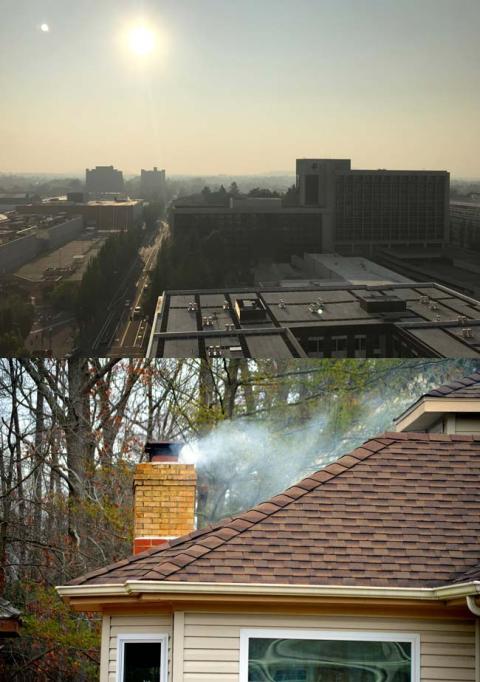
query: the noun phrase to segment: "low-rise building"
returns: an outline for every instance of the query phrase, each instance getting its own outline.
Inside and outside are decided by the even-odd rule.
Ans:
[[[148,357],[232,357],[259,358],[302,357],[326,358],[440,357],[480,357],[480,302],[441,285],[429,282],[406,284],[387,284],[376,286],[345,284],[292,287],[255,288],[187,291],[166,291],[158,302],[147,353]]]
[[[21,211],[9,213],[7,224],[4,220],[0,226],[0,235],[7,234],[7,238],[0,242],[0,275],[10,274],[42,253],[58,248],[81,235],[84,230],[84,219],[76,213],[69,215],[63,212],[57,215],[53,215],[49,213],[31,214],[26,215]]]
[[[77,203],[72,201],[62,200],[49,201],[18,207],[18,212],[25,214],[31,213],[42,214],[53,213],[79,214],[83,216],[86,226],[94,226],[99,230],[121,231],[129,228],[141,219],[143,203],[139,200],[116,200],[94,200]]]
[[[180,205],[172,207],[170,220],[174,237],[179,233],[198,234],[202,239],[214,232],[218,232],[224,239],[226,249],[248,255],[254,260],[269,258],[276,260],[288,259],[295,254],[301,254],[305,251],[321,251],[325,249],[322,240],[322,217],[317,210],[306,207],[284,207],[280,198],[254,198],[236,199],[232,198],[227,206],[214,206],[200,205],[196,206]]]

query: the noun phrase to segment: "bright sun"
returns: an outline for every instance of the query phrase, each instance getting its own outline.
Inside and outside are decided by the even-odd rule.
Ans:
[[[128,43],[131,51],[140,56],[145,56],[153,52],[155,48],[156,39],[154,31],[146,25],[138,25],[131,28],[128,33]]]

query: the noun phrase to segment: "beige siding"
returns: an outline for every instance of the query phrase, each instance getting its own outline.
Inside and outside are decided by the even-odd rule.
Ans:
[[[129,616],[131,615],[119,616],[105,616],[102,632],[102,662],[100,682],[116,682],[117,664],[117,636],[120,634],[168,634],[169,638],[169,667],[171,659],[172,633],[172,620],[171,616],[165,615],[141,616]],[[107,647],[103,640],[108,631],[107,639],[108,645]],[[105,660],[105,655],[108,660],[108,666]]]
[[[457,415],[456,422],[456,433],[463,434],[480,434],[480,418],[472,415],[472,417],[466,416],[458,417]]]
[[[309,629],[395,631],[420,635],[421,665],[421,682],[475,682],[475,627],[473,621],[447,621],[323,616],[283,617],[263,615],[184,613],[184,671],[181,677],[174,676],[173,682],[238,682],[239,668],[239,638],[241,628],[264,627],[302,628]]]

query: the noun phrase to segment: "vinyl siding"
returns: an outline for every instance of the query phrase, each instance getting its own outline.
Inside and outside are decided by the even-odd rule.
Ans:
[[[473,621],[448,621],[322,616],[283,617],[263,615],[184,613],[184,668],[182,677],[174,676],[171,682],[239,682],[239,638],[241,628],[267,627],[342,630],[396,631],[420,635],[421,671],[421,682],[475,682],[475,627]]]
[[[100,678],[100,682],[117,682],[117,636],[120,634],[167,634],[169,637],[169,668],[171,660],[172,634],[172,619],[170,615],[136,616],[127,615],[123,616],[105,616],[102,631],[102,656]],[[169,673],[169,681],[171,676]]]
[[[427,430],[428,433],[470,434],[480,434],[480,418],[475,414],[470,415],[466,414],[458,415],[452,414],[454,415],[447,415],[430,426]]]
[[[469,417],[465,416],[459,417],[457,415],[456,422],[456,433],[463,434],[480,434],[480,417]]]
[[[175,643],[173,637],[172,619],[169,615],[137,616],[104,616],[102,643],[102,662],[100,682],[116,682],[117,662],[117,634],[165,633],[169,635],[169,668],[172,668],[172,645],[175,670],[169,670],[169,682],[239,682],[239,661],[240,629],[245,628],[295,628],[341,630],[361,630],[410,633],[420,635],[421,671],[421,682],[475,682],[475,621],[375,618],[336,616],[286,616],[251,614],[189,612],[175,614]]]

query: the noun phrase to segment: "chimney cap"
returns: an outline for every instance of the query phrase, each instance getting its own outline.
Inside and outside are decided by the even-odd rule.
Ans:
[[[178,462],[180,452],[185,443],[180,442],[164,441],[150,441],[145,444],[144,452],[148,455],[149,462],[168,462],[173,463]]]

